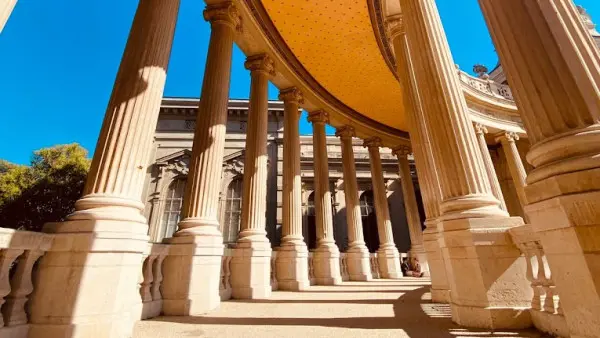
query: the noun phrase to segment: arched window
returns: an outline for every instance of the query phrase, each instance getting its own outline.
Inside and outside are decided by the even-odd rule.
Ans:
[[[366,245],[370,252],[376,252],[379,247],[379,243],[377,223],[376,215],[374,205],[374,196],[372,191],[368,190],[363,193],[360,197],[360,205],[362,220],[363,228],[363,232]]]
[[[186,178],[180,178],[175,180],[170,184],[166,195],[165,202],[164,211],[162,219],[162,229],[164,229],[164,238],[172,237],[173,233],[176,231],[178,223],[179,222],[186,182]]]
[[[243,178],[239,176],[232,180],[228,187],[225,200],[224,211],[224,219],[222,227],[223,239],[225,244],[234,243],[237,241],[241,220],[242,186]]]

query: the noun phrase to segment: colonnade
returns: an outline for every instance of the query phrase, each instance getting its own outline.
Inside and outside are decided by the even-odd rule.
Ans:
[[[486,146],[485,127],[472,125],[434,0],[401,0],[403,14],[394,25],[393,41],[414,154],[425,204],[427,230],[422,235],[407,157],[411,150],[398,144],[394,150],[398,157],[414,255],[428,260],[432,281],[432,298],[451,303],[453,320],[461,325],[492,328],[520,328],[532,325],[527,310],[533,293],[525,277],[527,263],[508,232],[524,223],[522,218],[508,215]],[[562,308],[573,337],[594,337],[600,330],[600,302],[597,239],[600,235],[599,157],[600,149],[600,54],[587,34],[570,0],[537,1],[479,0],[518,104],[532,148],[526,159],[536,167],[527,177],[511,134],[498,135],[529,221],[540,237],[561,296]],[[106,114],[83,195],[66,222],[46,225],[45,231],[58,234],[53,247],[39,264],[38,281],[31,303],[31,336],[126,336],[135,315],[136,287],[142,255],[148,239],[140,196],[163,90],[180,0],[142,0],[139,5]],[[233,42],[243,23],[233,2],[226,1],[207,6],[204,15],[212,29],[179,231],[169,241],[171,247],[163,265],[163,312],[168,315],[198,315],[218,307],[221,260],[223,245],[217,222],[218,184],[222,164]],[[270,294],[271,248],[265,234],[267,84],[278,68],[268,54],[249,55],[245,67],[251,71],[251,94],[245,162],[241,232],[231,263],[232,295],[236,298],[267,298]],[[282,89],[280,98],[285,102],[283,239],[276,264],[282,289],[303,290],[308,286],[307,253],[300,228],[298,109],[303,106],[302,92],[293,87]],[[309,111],[314,140],[317,248],[314,254],[314,273],[318,284],[340,284],[339,248],[334,243],[325,131],[330,115],[324,108]],[[356,280],[372,279],[361,226],[352,150],[353,125],[344,125],[336,131],[342,142],[350,247],[350,278]],[[398,253],[393,241],[380,159],[381,140],[373,136],[364,141],[369,151],[380,242],[379,263],[385,277],[396,278],[401,275]],[[579,285],[572,287],[574,277]]]

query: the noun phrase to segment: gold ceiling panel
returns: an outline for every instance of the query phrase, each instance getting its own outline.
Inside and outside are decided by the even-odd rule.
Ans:
[[[277,30],[293,53],[303,66],[326,90],[352,109],[376,121],[401,130],[407,130],[403,111],[401,105],[401,89],[397,80],[388,67],[378,46],[369,15],[367,0],[262,0],[263,5]]]

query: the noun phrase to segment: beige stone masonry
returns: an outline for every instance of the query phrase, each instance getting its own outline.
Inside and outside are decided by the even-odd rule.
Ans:
[[[507,211],[506,203],[502,192],[501,188],[490,153],[488,148],[487,143],[485,136],[488,132],[487,128],[483,124],[476,123],[474,126],[477,139],[480,151],[481,152],[485,168],[487,174],[490,182],[493,195],[500,201],[500,206],[502,210]]]
[[[511,243],[508,229],[523,224],[522,218],[509,218],[507,212],[500,208],[500,202],[493,194],[489,179],[469,116],[467,107],[434,0],[401,0],[409,48],[411,54],[415,79],[424,117],[424,125],[427,130],[441,190],[440,206],[441,216],[437,228],[441,233],[440,244],[447,269],[447,276],[451,293],[452,320],[462,325],[485,328],[523,328],[531,325],[531,319],[523,309],[529,304],[530,297],[525,276],[526,265],[519,250]]]
[[[331,195],[329,183],[328,157],[326,143],[325,125],[328,121],[328,114],[324,111],[314,111],[309,113],[308,119],[313,125],[313,136],[315,181],[314,185],[315,189],[315,205],[317,236],[317,247],[314,252],[314,257],[313,259],[315,282],[320,285],[336,285],[342,282],[339,262],[340,254],[339,249],[334,241]]]
[[[311,285],[308,276],[308,250],[302,236],[302,197],[300,155],[299,121],[301,113],[298,106],[303,103],[302,93],[296,88],[289,88],[280,92],[279,99],[284,101],[284,128],[283,151],[283,220],[281,244],[277,253],[276,266],[279,289],[293,291],[305,290]]]
[[[600,247],[597,242],[600,237],[600,53],[583,22],[572,0],[524,1],[479,0],[480,4],[523,121],[531,146],[526,160],[536,168],[527,175],[524,200],[528,203],[525,209],[534,230],[538,233],[558,290],[561,295],[561,305],[572,337],[600,337]],[[529,34],[522,34],[525,29]]]
[[[373,278],[371,272],[369,252],[364,240],[362,219],[359,202],[358,190],[358,186],[356,178],[356,166],[352,140],[355,135],[355,130],[350,126],[344,126],[336,131],[336,136],[340,137],[341,143],[342,158],[343,166],[344,192],[346,207],[346,219],[348,230],[348,247],[346,251],[349,279],[353,281],[367,281]]]
[[[267,159],[268,85],[269,78],[275,75],[273,62],[267,55],[255,55],[247,58],[245,66],[251,73],[250,105],[249,110],[246,142],[241,219],[239,236],[231,263],[231,271],[232,297],[239,299],[262,299],[269,298],[271,294],[271,245],[266,236],[265,224],[266,220],[267,188]]]
[[[204,12],[204,18],[211,23],[211,34],[209,43],[200,103],[196,120],[196,125],[182,210],[181,219],[178,225],[178,230],[168,242],[172,244],[169,255],[164,261],[163,299],[164,315],[199,315],[218,307],[220,302],[219,287],[219,277],[223,251],[223,239],[218,227],[217,210],[220,186],[218,178],[222,169],[226,120],[234,35],[240,28],[240,20],[238,12],[231,2],[224,2],[217,5],[208,5]]]
[[[144,207],[141,196],[164,88],[180,0],[146,0],[139,3],[106,113],[82,197],[76,204],[76,211],[64,222],[45,225],[44,232],[57,233],[52,248],[40,262],[37,277],[36,291],[31,300],[30,337],[129,337],[135,320],[135,309],[139,307],[138,279],[141,270],[142,256],[148,241],[146,220],[140,212]]]
[[[501,142],[507,161],[512,178],[515,185],[520,204],[524,209],[527,204],[527,197],[525,191],[527,174],[520,155],[515,141],[519,140],[518,134],[511,132],[507,132],[496,138]]]
[[[379,236],[379,248],[377,252],[379,261],[380,271],[382,278],[400,278],[403,276],[400,267],[400,255],[394,242],[387,198],[387,192],[385,184],[383,180],[383,173],[381,161],[380,149],[382,146],[381,139],[374,137],[364,141],[364,146],[368,148],[371,170],[371,175],[376,213],[377,217],[377,224]]]

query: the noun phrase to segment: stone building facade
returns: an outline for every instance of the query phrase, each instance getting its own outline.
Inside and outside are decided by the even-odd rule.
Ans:
[[[177,229],[189,164],[195,121],[199,99],[165,98],[162,103],[155,136],[155,148],[149,164],[144,193],[146,206],[145,215],[149,221],[149,233],[151,241],[160,242],[172,236]],[[219,218],[225,244],[231,246],[236,242],[240,224],[241,203],[248,107],[248,100],[231,99],[229,105],[219,203]],[[269,101],[267,202],[266,223],[267,236],[273,247],[279,246],[281,238],[283,173],[283,101]],[[382,151],[381,155],[395,243],[399,251],[405,253],[410,249],[410,240],[402,191],[398,173],[398,159],[390,152]],[[375,252],[379,246],[368,151],[360,139],[354,139],[353,144],[365,240],[370,251]],[[342,253],[348,245],[341,149],[340,139],[333,135],[327,137],[327,151],[329,155],[329,182],[332,198],[335,240]],[[302,190],[303,236],[310,250],[315,248],[316,238],[314,208],[314,174],[313,143],[311,135],[303,135],[300,139]],[[414,167],[411,162],[411,170],[415,184],[417,183]]]

